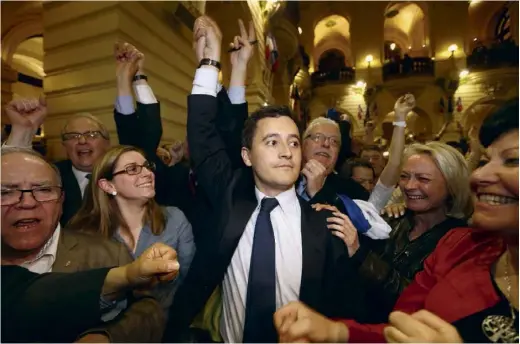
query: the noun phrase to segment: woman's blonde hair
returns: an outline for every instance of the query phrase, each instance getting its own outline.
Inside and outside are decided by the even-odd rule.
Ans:
[[[413,155],[425,155],[429,156],[441,172],[445,179],[449,196],[447,202],[447,211],[446,215],[460,219],[467,218],[473,213],[473,206],[469,181],[470,173],[466,162],[462,154],[454,148],[446,144],[436,141],[432,141],[425,144],[416,143],[409,145],[404,152],[403,164],[407,159]]]
[[[145,156],[144,152],[137,148],[130,146],[115,146],[108,150],[100,160],[94,165],[90,181],[85,191],[83,203],[80,209],[72,218],[67,225],[67,229],[93,232],[97,232],[108,238],[113,237],[117,230],[120,229],[128,234],[132,244],[134,244],[128,225],[124,220],[119,209],[114,196],[107,193],[97,186],[100,179],[112,180],[115,167],[118,161],[122,155],[128,152],[137,152]],[[163,211],[152,197],[145,205],[146,209],[145,216],[142,223],[149,225],[153,234],[158,235],[164,230],[166,221]]]

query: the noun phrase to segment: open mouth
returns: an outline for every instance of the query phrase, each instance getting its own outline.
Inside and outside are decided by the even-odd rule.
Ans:
[[[81,150],[77,150],[77,153],[78,157],[88,157],[92,155],[93,151],[92,149],[79,149]]]
[[[322,156],[320,157],[330,158],[330,154],[329,154],[325,152],[318,152],[314,154],[317,156]]]
[[[512,197],[503,196],[494,194],[489,194],[481,193],[483,194],[478,194],[477,197],[478,201],[486,204],[493,205],[498,205],[513,204],[518,203],[518,199],[516,199]]]
[[[19,220],[14,223],[14,226],[18,229],[24,230],[32,228],[38,225],[41,221],[41,220],[34,218],[28,218],[30,219],[25,219]]]
[[[145,182],[147,183],[140,184],[136,187],[143,188],[148,188],[153,187],[152,182]]]
[[[426,196],[418,195],[410,195],[406,194],[407,198],[411,200],[422,200],[427,198]]]

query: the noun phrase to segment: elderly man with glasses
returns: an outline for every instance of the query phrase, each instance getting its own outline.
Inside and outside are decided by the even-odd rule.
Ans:
[[[132,259],[127,249],[122,244],[100,237],[72,231],[63,231],[59,223],[64,199],[62,184],[58,169],[44,160],[39,154],[29,149],[3,147],[1,153],[2,174],[1,179],[1,239],[2,249],[1,253],[2,265],[17,265],[39,274],[51,272],[76,272],[90,269],[119,266],[130,263]],[[101,307],[110,310],[99,326],[83,333],[78,340],[84,342],[155,342],[160,339],[164,326],[164,315],[158,303],[152,298],[146,295],[129,295],[128,299],[118,303],[102,302]],[[124,317],[115,318],[123,309],[126,309]]]

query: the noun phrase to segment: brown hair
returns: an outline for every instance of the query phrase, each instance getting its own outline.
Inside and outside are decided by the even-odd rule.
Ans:
[[[111,238],[120,227],[127,234],[131,234],[127,224],[122,217],[121,213],[113,196],[108,194],[96,185],[100,179],[112,180],[115,167],[120,157],[125,153],[135,151],[145,156],[144,152],[137,148],[130,146],[115,146],[108,150],[100,160],[96,162],[93,169],[91,179],[85,191],[83,203],[80,209],[67,224],[67,229],[101,233],[104,237]],[[146,210],[143,222],[149,225],[153,234],[158,235],[164,230],[166,221],[165,216],[160,206],[156,203],[154,199],[151,199],[145,204]],[[134,245],[132,235],[129,235],[132,245]]]

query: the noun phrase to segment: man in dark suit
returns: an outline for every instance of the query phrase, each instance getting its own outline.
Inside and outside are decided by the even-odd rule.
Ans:
[[[171,280],[178,272],[178,264],[175,251],[167,245],[155,244],[144,252],[136,261],[120,267],[112,268],[101,268],[67,274],[59,273],[37,274],[16,265],[2,265],[2,302],[1,306],[2,320],[2,342],[71,342],[81,336],[83,332],[100,324],[103,314],[112,309],[105,304],[124,299],[128,290],[135,287],[144,288],[153,279],[164,281]],[[135,337],[124,341],[136,342]]]
[[[218,285],[222,284],[222,320],[220,330],[224,341],[235,342],[246,341],[273,342],[277,340],[272,319],[275,309],[293,300],[305,300],[328,315],[328,306],[335,301],[329,292],[341,257],[346,255],[345,247],[331,235],[326,226],[328,213],[317,213],[304,201],[297,196],[294,186],[300,172],[301,157],[300,138],[298,128],[287,107],[266,107],[252,114],[247,121],[243,132],[241,156],[247,168],[234,169],[222,139],[216,128],[217,99],[215,90],[220,56],[221,35],[217,25],[208,17],[200,17],[196,22],[194,30],[197,47],[204,50],[204,58],[196,74],[192,94],[188,99],[188,138],[193,166],[199,183],[211,203],[213,211],[206,215],[212,225],[205,228],[208,241],[213,243],[198,250],[185,281],[178,291],[170,312],[163,341],[182,340],[182,334]],[[245,55],[252,53],[252,28],[249,35],[241,23],[241,35],[235,46]],[[351,305],[353,314],[356,307],[353,301]],[[347,285],[344,293],[350,293]]]
[[[128,264],[132,261],[130,254],[124,245],[98,236],[62,231],[58,221],[62,211],[63,195],[60,177],[56,170],[34,151],[21,148],[2,148],[2,205],[1,209],[2,235],[2,264],[19,265],[35,273],[60,272],[73,272],[104,267],[110,267]],[[128,300],[125,315],[98,326],[82,333],[82,340],[90,342],[99,340],[121,342],[146,342],[159,340],[163,329],[164,315],[160,306],[154,299],[143,295]]]

